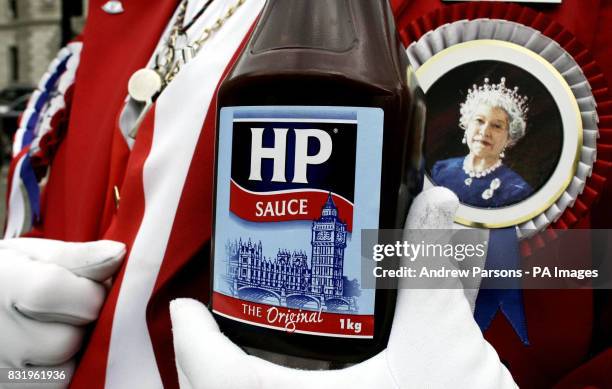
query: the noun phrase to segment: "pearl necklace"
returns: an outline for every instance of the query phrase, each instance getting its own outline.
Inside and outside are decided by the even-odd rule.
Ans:
[[[464,182],[466,186],[470,186],[473,181],[473,178],[482,178],[488,175],[494,171],[502,165],[501,159],[498,159],[496,163],[491,166],[483,171],[477,172],[472,168],[468,167],[468,157],[466,156],[463,162],[463,170],[468,176]]]

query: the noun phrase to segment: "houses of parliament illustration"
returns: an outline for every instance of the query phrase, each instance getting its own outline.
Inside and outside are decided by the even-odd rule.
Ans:
[[[257,243],[247,240],[239,239],[226,245],[226,277],[231,295],[244,300],[292,308],[318,310],[333,312],[354,312],[358,310],[354,296],[344,289],[343,267],[347,233],[346,225],[338,216],[338,211],[330,193],[322,209],[320,217],[313,221],[311,231],[311,260],[309,265],[307,253],[303,251],[279,248],[275,258],[264,258],[261,240]]]

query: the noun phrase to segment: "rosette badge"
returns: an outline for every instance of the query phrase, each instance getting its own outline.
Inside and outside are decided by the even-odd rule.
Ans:
[[[521,239],[532,235],[559,219],[567,207],[571,207],[584,188],[594,163],[597,135],[597,117],[594,110],[595,102],[585,77],[572,57],[557,43],[533,29],[520,24],[503,20],[476,19],[447,24],[425,34],[408,48],[409,57],[427,97],[428,105],[426,157],[427,173],[426,185],[445,185],[457,194],[461,202],[456,222],[465,226],[492,228],[517,227],[517,236]]]
[[[547,237],[555,238],[554,228],[566,229],[576,224],[602,189],[608,162],[596,161],[599,138],[598,101],[605,110],[607,97],[598,68],[594,62],[585,62],[586,52],[560,25],[547,25],[544,17],[518,5],[481,7],[465,4],[444,8],[449,12],[428,14],[406,26],[401,33],[405,41],[412,42],[406,51],[427,99],[427,114],[425,154],[426,164],[425,187],[438,185],[447,187],[456,193],[461,203],[455,220],[458,228],[484,228],[490,236],[485,267],[489,269],[521,269],[521,257],[530,253],[533,246],[542,246],[544,242],[542,231],[547,230]],[[488,329],[500,308],[523,344],[530,344],[520,279],[513,283],[509,289],[499,290],[492,287],[490,280],[482,279],[473,315],[483,331]],[[538,29],[514,21],[487,18],[494,15],[536,24]],[[426,33],[422,26],[430,26]]]
[[[58,52],[57,56],[50,64],[30,97],[26,108],[21,117],[13,140],[12,161],[8,176],[8,208],[5,238],[17,237],[30,231],[39,220],[41,191],[44,186],[46,174],[58,148],[65,136],[68,116],[71,108],[74,81],[80,58],[82,43],[77,40],[68,44]]]

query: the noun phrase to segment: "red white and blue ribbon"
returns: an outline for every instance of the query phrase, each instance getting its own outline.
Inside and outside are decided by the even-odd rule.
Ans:
[[[74,82],[74,78],[79,61],[82,46],[81,42],[72,42],[60,50],[57,56],[51,63],[29,100],[26,108],[19,122],[13,143],[13,159],[9,172],[8,208],[5,238],[20,236],[28,231],[40,215],[40,183],[47,170],[41,168],[40,163],[34,164],[33,161],[43,160],[48,162],[52,157],[50,148],[44,146],[51,143],[50,139],[59,138],[61,133],[59,117],[66,114],[70,101],[68,92]],[[33,166],[37,164],[38,170]]]

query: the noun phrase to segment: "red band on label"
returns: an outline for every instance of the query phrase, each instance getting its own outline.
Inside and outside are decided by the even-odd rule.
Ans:
[[[238,321],[293,333],[303,333],[342,337],[367,338],[372,338],[374,331],[374,315],[360,315],[336,313],[281,307],[241,300],[213,291],[213,311],[218,314]]]
[[[318,190],[281,191],[270,194],[249,192],[238,185],[232,180],[230,184],[230,211],[242,219],[255,222],[274,222],[296,220],[315,220],[321,216],[321,211],[328,197],[329,192]],[[344,198],[333,193],[331,193],[334,203],[338,210],[338,217],[346,223],[348,232],[352,232],[353,216],[353,204]]]

